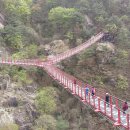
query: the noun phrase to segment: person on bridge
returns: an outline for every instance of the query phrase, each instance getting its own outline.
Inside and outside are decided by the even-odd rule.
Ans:
[[[128,106],[127,102],[124,102],[122,109],[123,109],[123,114],[126,114],[127,109],[128,111]]]
[[[109,107],[109,100],[110,98],[108,93],[106,93],[106,95],[105,100],[108,107]]]
[[[89,88],[86,84],[86,94],[88,97],[89,89]]]
[[[74,79],[74,85],[76,85],[76,79]]]
[[[91,94],[93,96],[95,96],[95,89],[96,88],[92,87]]]

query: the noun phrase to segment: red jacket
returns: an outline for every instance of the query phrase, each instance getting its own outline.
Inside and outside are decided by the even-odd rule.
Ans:
[[[128,104],[124,103],[123,108],[123,109],[125,112],[128,108]]]

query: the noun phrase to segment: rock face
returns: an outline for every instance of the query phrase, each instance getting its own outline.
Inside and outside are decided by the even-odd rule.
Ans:
[[[18,87],[16,84],[12,83],[10,83],[10,77],[6,75],[4,76],[0,75],[0,82],[1,86],[0,95],[0,124],[14,123],[14,122],[20,125],[20,130],[30,130],[31,127],[37,115],[36,109],[34,103],[35,96],[35,92],[37,87],[36,84],[33,84],[29,86],[25,87],[18,88]]]
[[[25,105],[18,108],[17,111],[14,112],[14,119],[16,123],[20,126],[20,130],[31,130],[32,124],[37,116],[37,113],[35,107],[34,108],[33,104],[30,104],[29,103],[25,104]]]
[[[114,54],[115,54],[115,49],[113,44],[111,43],[99,43],[96,49],[96,60],[98,64],[104,64],[109,62]]]
[[[89,15],[85,15],[84,17],[85,21],[85,25],[88,26],[93,26],[93,22],[92,21],[88,16]]]
[[[58,54],[63,52],[67,50],[68,50],[68,46],[66,45],[64,41],[60,40],[55,40],[50,43],[51,44],[45,45],[45,50],[48,51],[50,55]]]
[[[9,76],[8,75],[2,76],[4,75],[0,75],[0,90],[6,90],[8,86],[8,85],[10,82]]]

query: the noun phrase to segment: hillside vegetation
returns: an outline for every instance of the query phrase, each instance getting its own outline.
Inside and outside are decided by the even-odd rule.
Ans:
[[[38,59],[42,61],[46,60],[47,56],[54,55],[63,51],[81,44],[92,36],[100,32],[109,32],[109,36],[103,39],[88,49],[79,54],[61,62],[59,65],[63,70],[77,77],[86,83],[88,83],[104,91],[106,91],[123,99],[127,99],[129,102],[130,96],[129,94],[130,90],[129,86],[130,84],[130,76],[129,72],[130,68],[129,64],[130,56],[130,42],[129,44],[130,36],[130,4],[129,0],[0,0],[0,57],[12,57],[15,59]],[[0,97],[1,99],[0,108],[5,109],[9,114],[12,113],[15,118],[15,124],[12,122],[7,123],[7,125],[0,124],[0,130],[16,130],[68,130],[115,130],[112,126],[101,117],[98,116],[89,109],[81,104],[64,90],[59,87],[42,69],[38,68],[16,67],[18,66],[0,66],[0,83],[10,78],[11,82],[9,83],[14,87],[0,87]],[[14,105],[9,105],[10,99],[16,97],[15,101],[18,102]]]

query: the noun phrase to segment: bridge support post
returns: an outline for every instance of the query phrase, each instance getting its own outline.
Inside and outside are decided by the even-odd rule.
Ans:
[[[75,94],[74,91],[74,84],[72,82],[71,84],[72,88],[71,86],[72,92],[73,96]]]
[[[61,79],[61,84],[63,84],[63,77],[60,73]]]
[[[66,85],[66,80],[64,76],[63,77],[63,83],[65,87]]]
[[[81,101],[86,102],[86,95],[87,97],[86,93],[86,89],[84,88],[82,89],[84,89],[82,94],[83,98],[83,100]],[[84,92],[84,97],[83,95]]]
[[[73,83],[74,87],[73,89],[75,94],[76,94],[76,87],[77,83],[76,79],[73,79]]]
[[[104,101],[104,112],[106,116],[106,101]]]
[[[60,82],[61,85],[62,81],[62,76],[60,74],[56,74],[59,76],[57,76],[57,80],[61,81]]]
[[[64,76],[64,88],[68,88],[67,85],[67,80]]]
[[[100,106],[100,99],[101,101],[100,97],[96,97],[98,98],[98,108],[94,111],[96,112],[100,112],[101,111]]]
[[[111,119],[113,119],[113,111],[112,104],[110,104],[111,115]]]
[[[75,95],[76,93],[76,83],[74,83],[76,82],[72,83],[72,94]]]
[[[90,91],[88,94],[88,102],[90,105]]]
[[[69,82],[67,78],[66,85],[69,89]]]
[[[120,126],[121,125],[120,114],[120,109],[118,108],[117,107],[118,111],[118,118],[117,122],[114,123],[114,126]]]
[[[93,105],[95,109],[95,96],[93,98],[93,103],[94,105]]]
[[[127,130],[129,130],[130,129],[130,125],[129,120],[130,120],[129,115],[128,113],[127,116]]]
[[[62,77],[61,83],[64,84],[64,78],[62,74],[61,78]]]
[[[110,105],[111,115],[111,119],[113,119],[113,114],[112,111],[113,113],[112,104],[112,97],[110,95]]]
[[[81,88],[81,98],[83,101],[83,85]]]
[[[116,97],[116,108],[118,108],[118,99]]]
[[[79,88],[79,84],[78,87],[78,95],[80,98]]]

